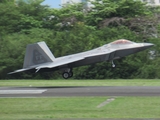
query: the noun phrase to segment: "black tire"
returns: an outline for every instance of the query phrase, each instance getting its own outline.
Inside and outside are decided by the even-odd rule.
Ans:
[[[70,76],[71,75],[67,72],[64,72],[62,75],[62,76],[64,79],[68,79]]]

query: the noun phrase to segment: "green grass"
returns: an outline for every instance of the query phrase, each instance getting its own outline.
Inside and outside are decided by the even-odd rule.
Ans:
[[[8,87],[15,86],[13,87],[18,86],[160,86],[160,80],[158,79],[127,79],[124,80],[120,79],[115,79],[117,80],[113,79],[115,80],[0,80],[0,87],[5,87],[10,86]]]
[[[103,102],[107,100],[109,97],[71,97],[73,98],[66,97],[62,97],[60,98],[7,98],[1,98],[0,101],[0,119],[8,119],[6,120],[13,119],[42,119],[63,118],[160,118],[160,97],[119,97],[110,103],[100,108],[97,108],[98,105]]]

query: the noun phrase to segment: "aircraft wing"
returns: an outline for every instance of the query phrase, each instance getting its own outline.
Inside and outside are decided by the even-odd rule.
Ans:
[[[47,68],[52,68],[60,66],[66,65],[70,63],[71,63],[82,60],[83,59],[85,58],[83,57],[74,57],[76,58],[72,57],[74,58],[70,57],[65,59],[64,58],[59,60],[54,61],[54,62],[43,65],[41,65],[35,68],[37,73],[40,69]]]
[[[86,59],[91,57],[104,55],[110,53],[108,52],[104,52],[102,53],[96,53],[89,55],[88,55],[84,57],[74,57],[74,55],[72,59],[72,57],[65,58],[67,59],[64,58],[60,60],[55,61],[52,63],[50,63],[36,67],[37,68],[34,68],[38,70],[36,71],[37,73],[40,69],[47,68],[52,68],[60,66],[66,65],[70,63],[76,62],[81,60]]]
[[[8,74],[12,74],[26,71],[34,69],[36,69],[36,73],[37,72],[41,69],[46,68],[52,68],[65,65],[70,63],[78,61],[84,59],[83,57],[77,57],[73,58],[75,57],[71,58],[73,57],[69,57],[65,59],[60,59],[56,61],[43,64],[42,64],[38,66],[34,66],[27,68],[25,68],[13,71],[13,72],[8,73]]]
[[[12,72],[11,72],[7,74],[12,74],[22,72],[33,69],[35,68],[24,68],[22,69],[16,70]]]

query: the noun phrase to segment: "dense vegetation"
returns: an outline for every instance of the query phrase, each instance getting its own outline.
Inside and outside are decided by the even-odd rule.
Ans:
[[[92,8],[88,8],[83,4],[76,4],[63,6],[61,9],[50,8],[41,4],[44,0],[26,0],[28,1],[18,0],[15,4],[13,0],[0,0],[0,73],[0,79],[11,78],[47,78],[45,79],[62,77],[56,73],[58,72],[47,73],[31,74],[22,73],[9,76],[7,73],[14,70],[22,68],[26,45],[40,41],[45,41],[53,53],[57,57],[80,52],[88,50],[110,42],[122,38],[137,42],[150,42],[155,44],[156,46],[150,49],[115,61],[117,68],[112,68],[110,63],[105,62],[77,68],[73,69],[75,79],[89,79],[120,78],[160,78],[159,70],[160,72],[159,62],[160,64],[159,53],[160,49],[159,32],[160,28],[159,23],[159,18],[160,8],[147,6],[139,1],[131,0],[104,0],[92,2]]]

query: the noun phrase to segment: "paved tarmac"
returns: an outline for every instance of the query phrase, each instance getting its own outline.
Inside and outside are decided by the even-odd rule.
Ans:
[[[95,87],[88,86],[82,87],[84,86],[73,86],[69,87],[67,86],[57,87],[52,86],[54,87],[0,87],[0,96],[1,98],[8,97],[10,98],[15,97],[61,97],[84,96],[160,96],[160,87],[150,86],[93,86]]]

